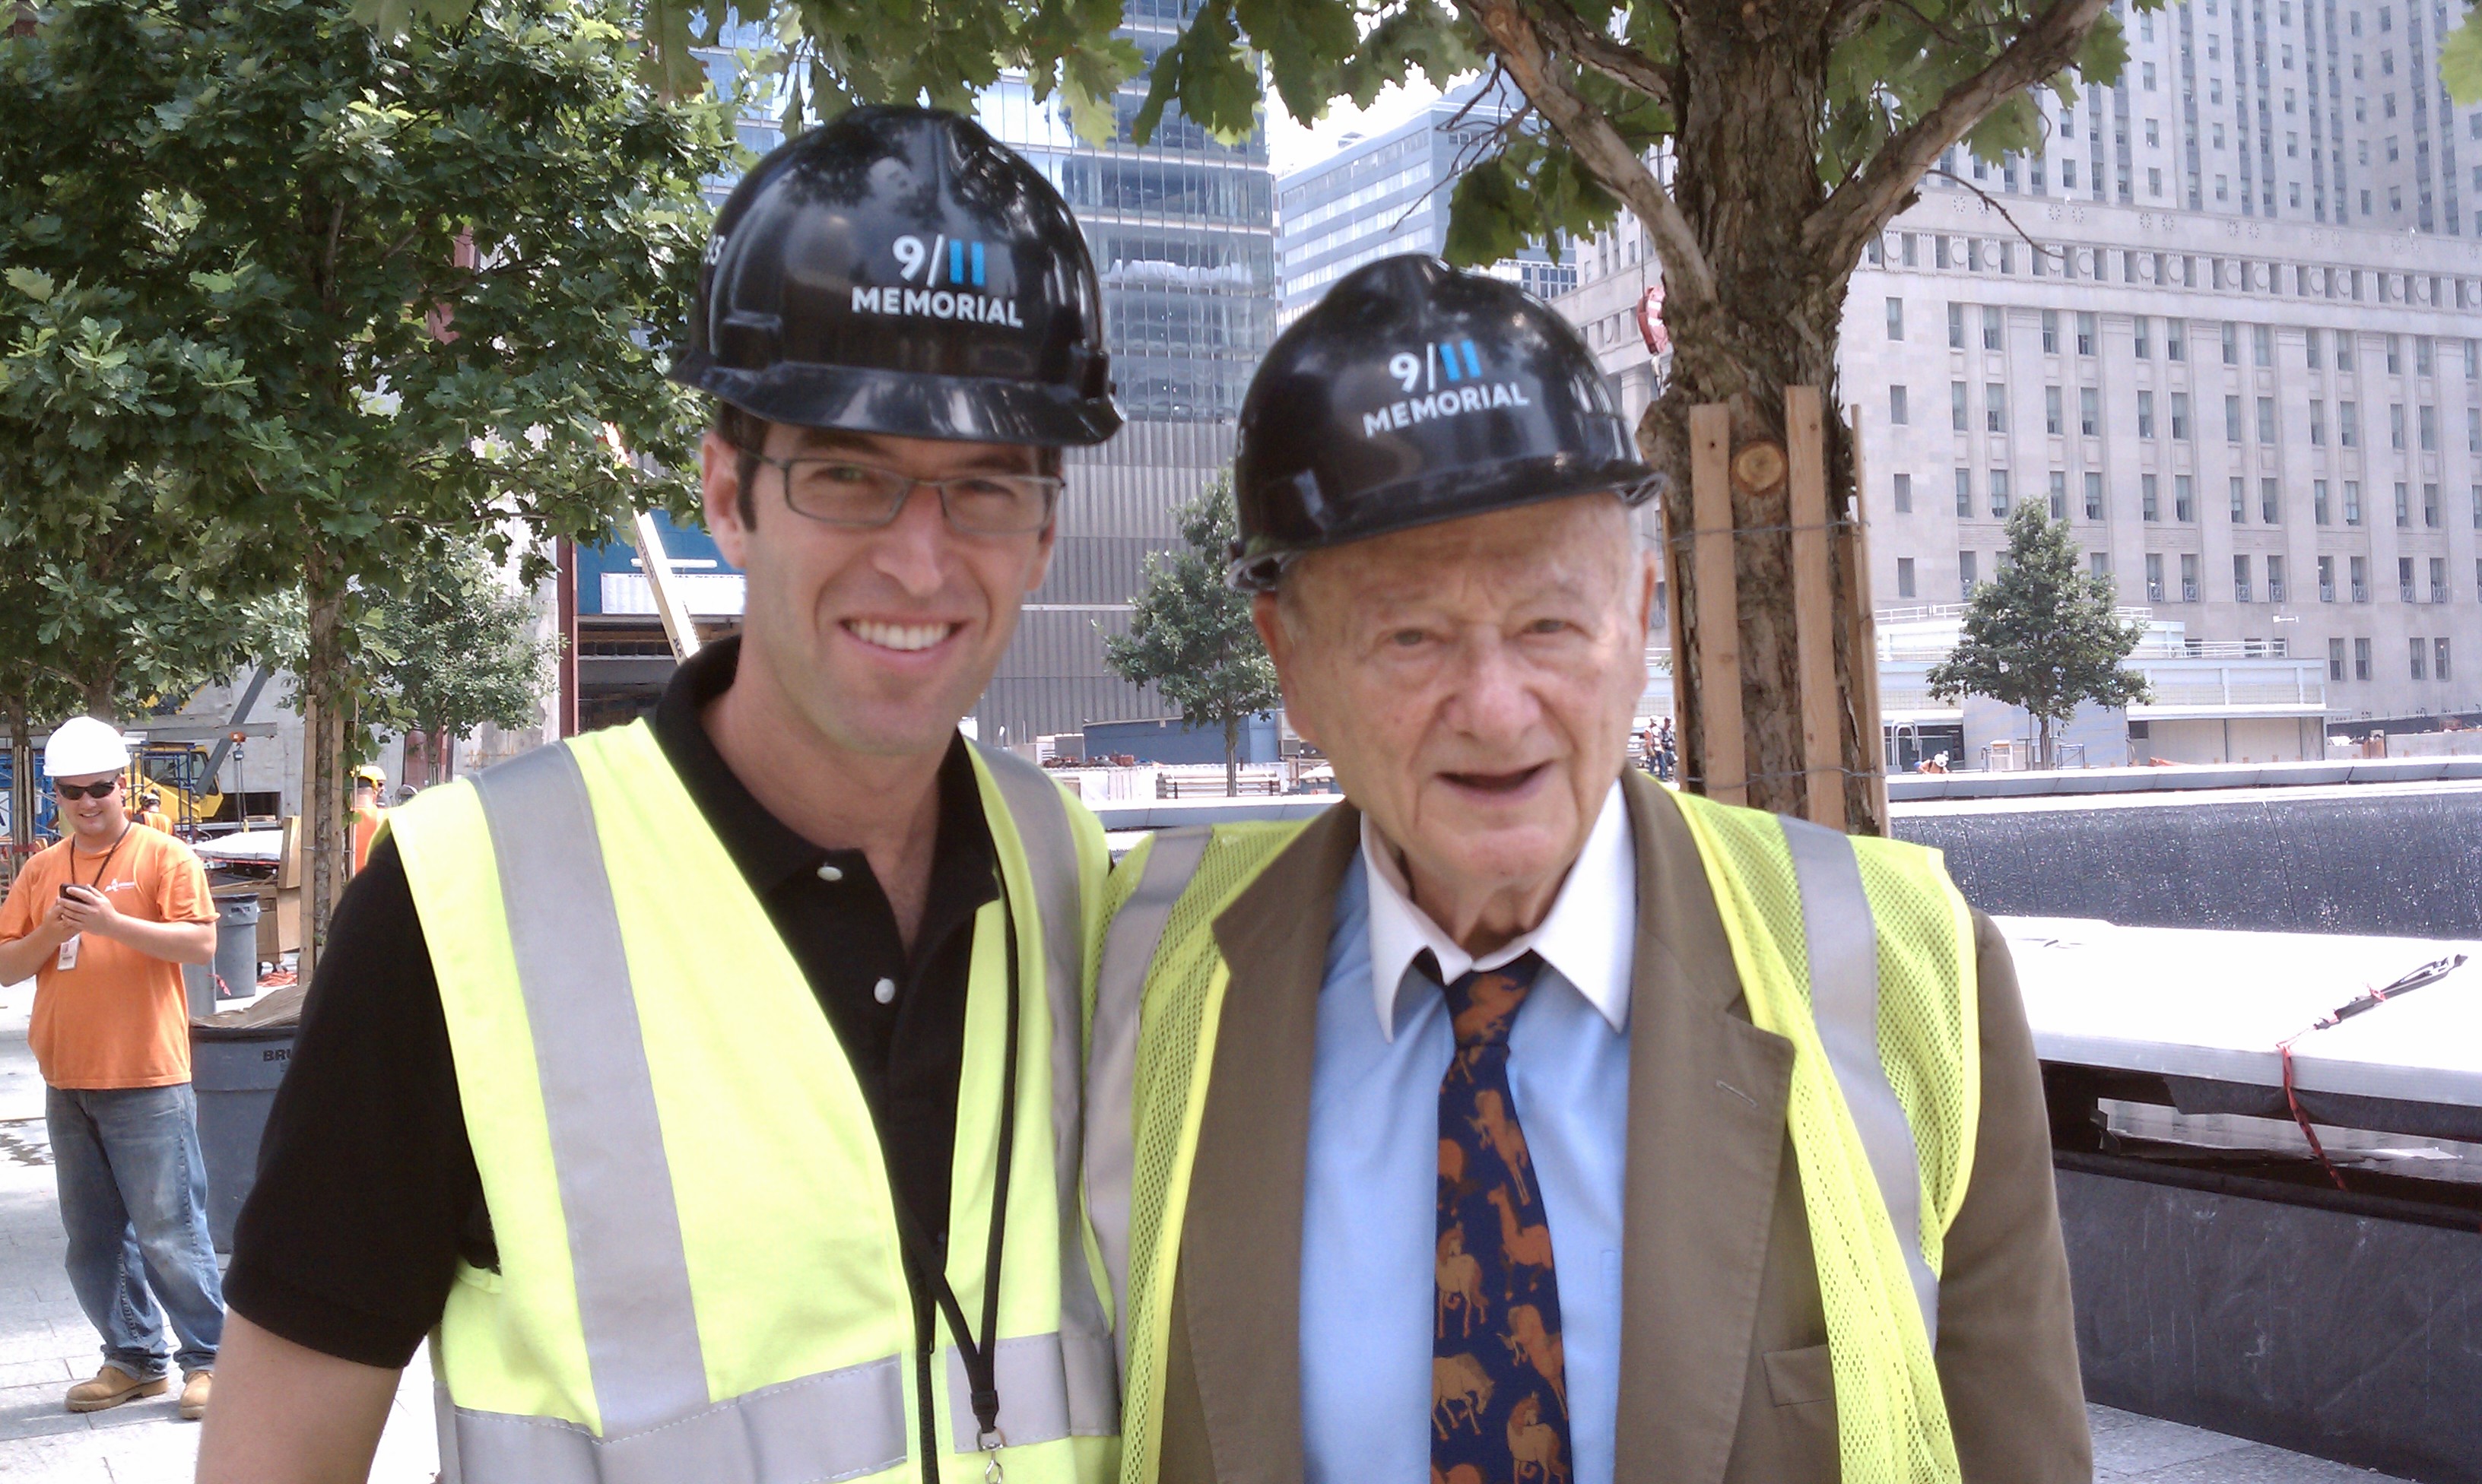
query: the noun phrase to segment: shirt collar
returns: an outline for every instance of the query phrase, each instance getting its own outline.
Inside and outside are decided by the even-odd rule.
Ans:
[[[1584,846],[1545,918],[1535,929],[1480,957],[1467,954],[1414,902],[1395,852],[1365,813],[1361,820],[1361,855],[1369,900],[1369,941],[1374,1006],[1384,1036],[1392,1041],[1400,992],[1417,957],[1428,950],[1445,983],[1472,969],[1494,970],[1532,950],[1579,991],[1618,1032],[1626,1028],[1635,936],[1636,863],[1631,831],[1620,783],[1615,780]]]

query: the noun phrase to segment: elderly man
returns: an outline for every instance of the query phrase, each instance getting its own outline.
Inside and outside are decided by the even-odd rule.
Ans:
[[[1101,966],[1090,1065],[1089,1205],[1122,1315],[1126,1479],[1562,1484],[2086,1479],[2092,1471],[2036,1064],[2006,951],[1926,851],[1677,795],[1624,766],[1654,575],[1626,512],[1651,486],[1587,350],[1546,307],[1500,282],[1401,257],[1352,273],[1277,344],[1245,403],[1236,475],[1243,532],[1234,579],[1251,589],[1294,725],[1331,757],[1347,802],[1310,823],[1160,835],[1123,863]]]

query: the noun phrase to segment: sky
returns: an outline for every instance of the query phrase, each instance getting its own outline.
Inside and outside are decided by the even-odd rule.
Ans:
[[[1386,88],[1367,111],[1358,111],[1342,100],[1331,106],[1329,114],[1314,126],[1306,127],[1296,122],[1271,91],[1268,105],[1268,135],[1272,171],[1279,177],[1335,153],[1348,133],[1374,134],[1404,121],[1440,95],[1441,90],[1431,86],[1417,71],[1408,86]]]

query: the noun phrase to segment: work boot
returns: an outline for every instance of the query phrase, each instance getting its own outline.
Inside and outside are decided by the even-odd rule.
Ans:
[[[73,1413],[89,1413],[109,1409],[135,1399],[162,1395],[169,1388],[169,1380],[163,1375],[142,1380],[114,1365],[105,1364],[92,1379],[75,1384],[66,1392],[66,1409]]]
[[[212,1371],[203,1369],[186,1373],[184,1386],[178,1402],[179,1416],[185,1420],[198,1420],[208,1408],[212,1384]]]

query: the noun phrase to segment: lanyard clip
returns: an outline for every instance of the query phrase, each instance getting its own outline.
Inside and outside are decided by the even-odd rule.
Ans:
[[[995,1426],[985,1426],[978,1433],[978,1445],[986,1457],[985,1484],[1004,1484],[1004,1471],[1000,1457],[1000,1449],[1006,1445],[1005,1438]]]

